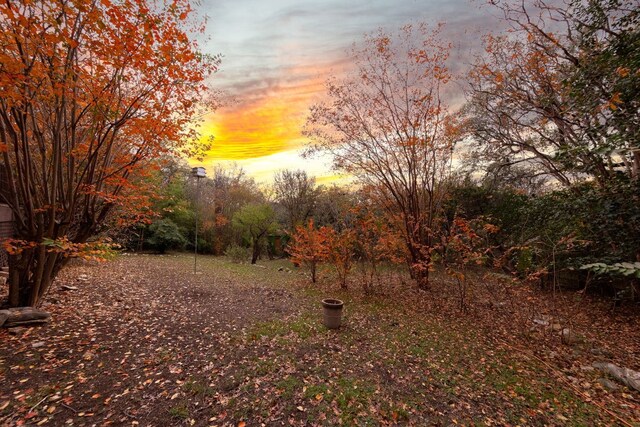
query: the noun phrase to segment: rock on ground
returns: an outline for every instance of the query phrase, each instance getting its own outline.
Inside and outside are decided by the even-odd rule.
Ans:
[[[30,307],[21,307],[19,308],[15,308],[4,310],[0,310],[0,327],[10,328],[14,326],[26,325],[38,323],[47,323],[50,317],[50,313]]]
[[[612,363],[600,362],[593,363],[593,367],[601,370],[606,373],[607,373],[630,388],[640,391],[640,372],[635,371],[630,369],[618,366]]]

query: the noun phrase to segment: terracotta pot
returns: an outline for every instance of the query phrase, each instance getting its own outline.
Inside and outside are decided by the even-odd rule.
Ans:
[[[341,322],[343,305],[343,301],[335,299],[322,299],[323,311],[323,316],[324,324],[327,328],[332,329],[337,329],[341,326]]]

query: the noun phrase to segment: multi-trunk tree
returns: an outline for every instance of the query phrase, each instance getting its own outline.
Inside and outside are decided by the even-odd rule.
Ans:
[[[277,231],[278,225],[275,219],[275,212],[269,203],[249,203],[244,206],[233,216],[232,223],[234,228],[241,233],[244,238],[250,242],[252,250],[251,264],[256,264],[266,240],[270,233]]]
[[[381,31],[366,38],[363,44],[352,52],[357,67],[343,80],[331,79],[327,83],[329,101],[312,107],[306,133],[312,139],[313,149],[333,154],[335,167],[354,175],[377,192],[376,197],[391,216],[398,218],[407,249],[412,274],[420,288],[428,288],[432,252],[437,240],[438,222],[445,195],[446,179],[449,173],[456,126],[440,94],[451,78],[446,63],[450,47],[439,40],[439,28],[432,31],[425,26],[407,26],[394,36]]]
[[[154,2],[145,0],[67,0],[9,1],[0,4],[0,158],[6,171],[8,184],[0,201],[9,205],[13,211],[16,233],[15,239],[3,243],[10,251],[9,305],[36,305],[47,291],[56,275],[69,257],[92,251],[91,240],[114,212],[136,219],[130,212],[148,206],[140,196],[141,178],[163,152],[195,153],[190,143],[196,136],[192,123],[208,94],[204,81],[215,69],[218,60],[201,54],[189,34],[202,29],[192,19],[189,1]]]

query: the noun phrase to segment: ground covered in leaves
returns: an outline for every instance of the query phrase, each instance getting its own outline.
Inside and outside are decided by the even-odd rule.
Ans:
[[[42,308],[52,313],[52,322],[42,327],[0,332],[0,425],[120,425],[163,426],[186,425],[250,426],[307,425],[640,425],[640,395],[605,377],[590,365],[595,361],[610,361],[636,370],[640,367],[640,335],[637,315],[623,310],[611,311],[608,303],[573,293],[553,297],[498,276],[478,275],[467,294],[464,313],[454,287],[442,277],[429,292],[417,292],[400,274],[388,273],[377,287],[365,294],[356,284],[348,291],[337,289],[327,277],[319,286],[310,287],[305,276],[283,261],[268,261],[259,266],[233,264],[222,258],[201,257],[198,274],[193,274],[193,259],[187,255],[122,255],[115,261],[103,265],[75,264],[64,271]],[[345,300],[344,327],[330,332],[322,326],[320,300],[329,296]],[[569,345],[562,344],[559,331],[569,326],[578,338]],[[60,290],[66,285],[77,289]]]

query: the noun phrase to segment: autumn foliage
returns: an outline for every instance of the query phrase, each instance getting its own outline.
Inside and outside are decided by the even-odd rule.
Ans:
[[[316,283],[318,267],[324,263],[331,266],[341,287],[347,290],[350,276],[357,268],[361,274],[362,287],[367,292],[372,290],[374,284],[378,279],[380,265],[384,263],[397,264],[408,264],[406,246],[401,234],[395,230],[384,215],[363,205],[357,205],[348,210],[348,219],[332,225],[317,227],[312,219],[304,226],[299,226],[293,234],[289,249],[294,264],[303,265],[311,270],[312,282]]]
[[[398,220],[398,230],[402,233],[413,278],[420,288],[428,288],[432,249],[437,238],[437,227],[446,191],[446,183],[450,168],[452,150],[459,132],[455,118],[449,112],[440,94],[451,78],[446,62],[449,55],[449,45],[440,39],[440,26],[433,29],[422,25],[404,27],[396,35],[381,31],[367,36],[363,45],[353,49],[356,69],[344,79],[332,79],[327,82],[328,102],[313,105],[305,133],[312,139],[311,152],[327,152],[332,154],[335,167],[357,176],[363,185],[371,188],[373,198],[386,210],[385,214]]]
[[[329,237],[328,241],[329,251],[329,260],[334,267],[341,287],[347,289],[347,279],[353,268],[355,262],[356,240],[356,234],[354,230],[346,228],[338,232],[328,233]]]
[[[162,153],[198,154],[198,146],[190,144],[197,136],[193,123],[208,97],[204,81],[215,69],[218,60],[201,55],[189,35],[202,29],[191,19],[191,7],[187,1],[181,0],[160,3],[144,0],[94,1],[86,0],[3,2],[0,7],[0,158],[9,184],[0,194],[0,201],[10,205],[15,219],[16,239],[9,244],[17,248],[10,255],[10,305],[35,305],[46,292],[52,280],[69,257],[84,251],[85,245],[111,221],[123,219],[140,220],[149,206],[144,176],[157,167],[156,160]]]
[[[333,229],[328,227],[315,228],[313,219],[310,219],[305,226],[298,226],[289,246],[289,251],[293,264],[302,265],[309,269],[312,282],[316,284],[318,266],[330,258],[331,253],[330,248],[330,242],[334,239],[335,233]]]

